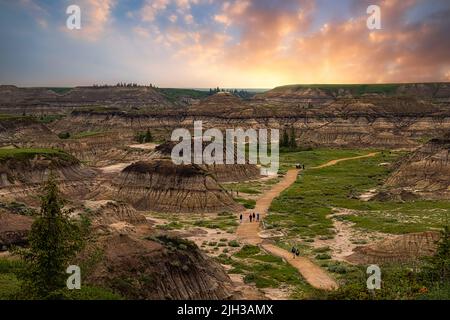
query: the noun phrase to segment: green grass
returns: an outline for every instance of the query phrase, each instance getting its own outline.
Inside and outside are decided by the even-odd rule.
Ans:
[[[280,153],[280,165],[281,171],[285,171],[289,168],[294,167],[297,163],[304,164],[306,169],[323,164],[329,161],[336,159],[344,158],[353,157],[364,155],[371,152],[371,150],[358,150],[336,149],[314,149],[314,150]]]
[[[247,209],[253,209],[255,208],[256,202],[255,200],[240,198],[234,198],[235,201],[241,204]]]
[[[64,94],[68,92],[74,88],[66,87],[47,87],[46,89],[50,90],[58,94]]]
[[[332,221],[326,216],[332,213],[332,208],[345,208],[360,211],[356,214],[342,217],[355,223],[357,227],[373,231],[379,231],[397,234],[424,231],[441,226],[446,215],[450,214],[450,201],[419,201],[402,203],[391,201],[384,202],[374,201],[364,202],[356,198],[357,195],[372,188],[381,186],[391,170],[387,167],[377,165],[382,162],[394,162],[401,157],[403,153],[395,153],[383,152],[374,157],[354,160],[345,161],[329,167],[320,169],[308,169],[302,173],[293,185],[274,200],[270,209],[271,213],[266,219],[269,228],[275,228],[286,229],[290,236],[300,235],[308,237],[332,234]],[[306,162],[313,166],[335,159],[369,153],[366,151],[355,151],[317,150],[313,152],[303,152],[296,154],[281,155],[285,162]]]
[[[1,114],[0,115],[0,121],[18,121],[22,120],[35,121],[35,118],[31,116],[23,115],[2,114]]]
[[[0,300],[9,300],[20,299],[23,295],[21,292],[21,284],[16,275],[23,267],[23,263],[19,260],[4,258],[0,258]],[[120,295],[116,294],[109,290],[99,287],[82,284],[82,288],[79,290],[70,290],[66,289],[60,290],[60,294],[66,299],[81,300],[114,300],[123,299]]]
[[[44,124],[48,124],[61,119],[65,117],[65,115],[42,115],[44,116],[36,117],[37,121]]]
[[[166,88],[159,89],[159,90],[169,101],[173,102],[177,102],[180,98],[187,97],[195,99],[201,99],[207,97],[209,93],[207,91],[203,91],[191,89],[186,89]]]
[[[40,148],[12,148],[10,149],[0,149],[0,161],[11,159],[24,160],[31,159],[38,155],[43,156],[47,158],[53,158],[55,157],[63,160],[79,162],[77,159],[61,150],[56,149]]]
[[[222,263],[231,265],[230,273],[241,273],[244,277],[244,282],[253,284],[259,288],[278,288],[281,286],[288,286],[294,291],[299,298],[306,298],[316,291],[307,284],[295,268],[284,262],[282,259],[265,253],[257,246],[246,245],[231,257],[219,257]]]
[[[79,139],[89,137],[95,136],[99,135],[103,133],[103,131],[85,131],[77,133],[76,133],[72,135],[71,134],[71,138],[75,139]]]
[[[304,85],[293,85],[278,87],[274,89],[277,90],[294,89],[294,90],[311,88],[324,90],[329,93],[334,93],[341,89],[349,90],[353,94],[358,96],[364,94],[377,93],[382,94],[382,93],[390,95],[395,93],[397,89],[401,84],[318,84],[316,85],[312,84],[310,85],[306,84]]]

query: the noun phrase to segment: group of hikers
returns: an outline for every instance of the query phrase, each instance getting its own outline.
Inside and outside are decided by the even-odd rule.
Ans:
[[[295,167],[297,168],[295,169],[301,169],[305,170],[305,165],[303,164],[297,163]]]
[[[260,220],[260,215],[261,214],[257,213],[254,212],[249,214],[249,221],[252,222],[259,222]],[[243,214],[240,214],[240,221],[242,224],[243,218]]]

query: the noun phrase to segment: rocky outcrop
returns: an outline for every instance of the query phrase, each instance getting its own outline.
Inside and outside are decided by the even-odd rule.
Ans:
[[[125,168],[121,173],[113,182],[113,191],[112,196],[132,204],[137,210],[151,210],[163,212],[203,212],[208,213],[226,211],[237,211],[241,209],[241,206],[235,203],[231,197],[217,182],[212,175],[197,165],[174,165],[171,160],[160,159],[147,162],[137,162]]]
[[[385,240],[369,245],[357,247],[353,250],[355,252],[345,259],[353,264],[380,264],[387,263],[410,262],[425,256],[429,256],[433,255],[437,247],[437,242],[440,238],[439,232],[427,231],[429,232],[407,234],[398,236],[392,239]]]
[[[203,254],[194,243],[177,238],[154,234],[154,237],[146,239],[139,238],[129,235],[116,233],[98,238],[96,242],[88,247],[80,256],[81,260],[89,259],[93,255],[98,255],[99,251],[102,255],[87,273],[84,282],[107,287],[129,299],[166,300],[220,300],[232,298],[232,293],[230,289],[231,280],[220,265]]]
[[[257,165],[249,163],[247,158],[246,160],[246,164],[237,164],[237,156],[236,149],[234,154],[235,164],[225,164],[228,154],[230,158],[234,158],[231,151],[226,150],[226,146],[224,142],[223,155],[223,164],[202,164],[198,166],[212,174],[219,183],[230,182],[235,182],[253,180],[257,179],[261,177],[261,171]],[[168,141],[155,147],[155,153],[153,156],[156,158],[165,158],[169,159],[173,148],[178,142]],[[204,150],[211,143],[203,141],[202,150]],[[194,163],[194,152],[192,152],[191,162]],[[191,150],[194,151],[194,141],[191,145]]]
[[[52,173],[57,181],[60,191],[66,196],[72,200],[83,199],[93,186],[93,180],[98,173],[94,170],[86,167],[75,158],[61,151],[46,149],[10,149],[3,154],[0,160],[0,199],[7,201],[19,201],[31,206],[37,206],[39,203],[38,195],[42,192],[42,188]]]
[[[49,128],[30,117],[0,115],[0,147],[3,146],[27,144],[36,145],[43,141],[58,141],[57,137]]]
[[[439,198],[450,199],[450,132],[442,137],[433,139],[418,149],[412,154],[398,164],[396,169],[385,183],[388,188],[400,188],[412,191],[428,198]]]
[[[13,214],[6,212],[2,209],[0,209],[0,251],[6,250],[12,246],[22,246],[28,244],[28,234],[31,229],[31,226],[33,222],[33,218],[26,216],[15,214]]]

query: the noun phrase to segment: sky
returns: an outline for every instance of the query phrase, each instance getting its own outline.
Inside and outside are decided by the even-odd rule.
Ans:
[[[69,86],[131,82],[156,85],[160,87],[203,88],[268,88],[291,84],[395,83],[450,81],[450,0],[173,0],[0,0],[0,84],[12,84],[20,86]],[[68,5],[78,5],[81,10],[81,30],[69,30],[66,26]],[[371,30],[367,27],[368,5],[379,5],[381,12],[381,30]]]

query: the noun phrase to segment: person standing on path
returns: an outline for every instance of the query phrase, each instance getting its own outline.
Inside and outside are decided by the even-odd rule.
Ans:
[[[244,215],[240,214],[240,223],[242,223],[243,216]]]
[[[249,217],[249,221],[252,222],[252,214],[250,214]]]
[[[293,255],[293,259],[295,259],[296,252],[296,248],[293,246],[291,250],[291,252]]]
[[[298,258],[299,255],[299,250],[297,247],[295,254]]]
[[[255,216],[255,212],[253,212],[253,216],[252,216],[254,221],[256,221]]]
[[[258,213],[256,215],[258,223],[260,220],[260,214]]]

